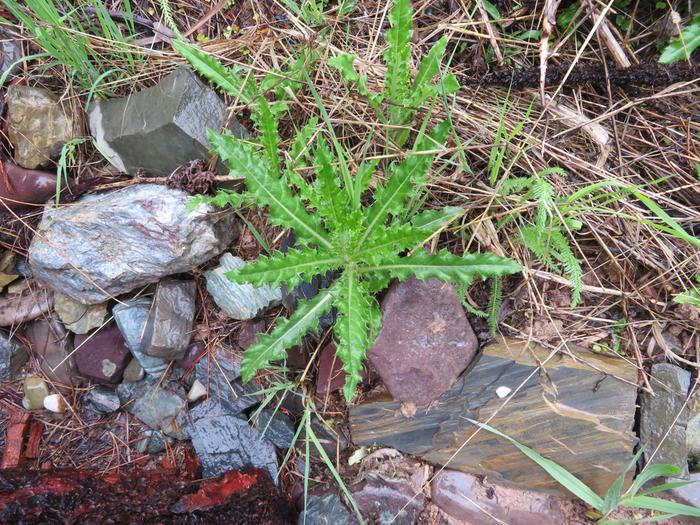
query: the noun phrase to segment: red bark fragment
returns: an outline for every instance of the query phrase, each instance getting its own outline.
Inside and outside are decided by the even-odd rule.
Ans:
[[[40,448],[44,427],[43,423],[39,421],[35,421],[31,423],[25,451],[25,457],[28,459],[38,459],[40,456]]]
[[[13,411],[10,415],[10,419],[7,431],[6,444],[2,459],[1,468],[14,468],[20,466],[24,463],[23,447],[26,434],[29,427],[29,422],[31,414],[21,411]]]
[[[223,478],[219,481],[213,481],[207,480],[203,482],[199,491],[194,494],[186,495],[178,502],[174,508],[178,513],[187,512],[192,512],[196,510],[205,509],[220,505],[230,498],[231,495],[246,491],[256,483],[257,479],[257,474],[248,474],[236,471],[232,471],[224,474]]]

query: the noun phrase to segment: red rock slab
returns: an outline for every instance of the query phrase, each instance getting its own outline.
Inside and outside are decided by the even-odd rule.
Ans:
[[[24,169],[8,161],[2,161],[2,172],[0,176],[0,211],[6,211],[5,205],[12,211],[16,211],[28,206],[39,204],[43,205],[56,192],[56,174],[42,171]]]
[[[76,351],[75,360],[79,373],[86,378],[102,384],[115,384],[119,383],[123,375],[124,370],[131,358],[131,354],[123,338],[119,329],[115,324],[109,328],[100,330],[95,333],[75,336],[75,345]]]

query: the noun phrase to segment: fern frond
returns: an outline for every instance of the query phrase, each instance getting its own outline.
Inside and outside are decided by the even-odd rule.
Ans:
[[[386,39],[388,47],[384,54],[387,69],[385,82],[388,101],[392,104],[390,111],[401,121],[401,109],[407,102],[410,73],[409,65],[411,50],[410,43],[412,35],[412,10],[409,0],[394,0],[389,16],[391,28],[386,32]],[[392,118],[391,123],[398,123]]]
[[[572,294],[571,307],[573,308],[580,302],[583,285],[583,271],[579,262],[576,258],[571,247],[567,236],[559,230],[557,229],[551,231],[551,244],[555,251],[555,256],[562,264],[565,276],[572,282]]]
[[[262,145],[266,160],[275,177],[279,177],[281,174],[279,154],[279,141],[278,124],[276,116],[271,111],[268,103],[263,96],[258,98],[258,106],[256,110],[253,114],[253,118],[260,133],[260,141]]]
[[[502,183],[501,188],[500,194],[504,197],[508,196],[514,193],[519,193],[531,187],[534,182],[534,177],[511,177],[506,180]]]
[[[370,302],[371,298],[359,280],[354,270],[349,267],[338,281],[335,305],[338,311],[338,316],[334,328],[334,333],[338,343],[336,353],[342,362],[346,377],[343,391],[346,401],[350,402],[354,396],[358,385],[361,381],[361,371],[366,352],[371,343],[368,334],[370,327],[371,306]]]
[[[502,277],[494,277],[490,279],[491,283],[491,289],[487,311],[488,313],[488,322],[489,330],[492,336],[495,336],[497,331],[502,301]]]
[[[273,176],[264,160],[252,146],[228,134],[219,134],[209,130],[209,140],[220,156],[228,164],[232,174],[244,177],[248,191],[261,206],[268,206],[271,223],[293,229],[299,239],[317,244],[331,251],[332,245],[320,224],[318,217],[309,215],[304,208],[299,199],[294,197],[282,178]]]
[[[521,270],[521,266],[513,260],[488,253],[480,254],[472,253],[459,257],[445,250],[433,255],[420,250],[406,257],[386,258],[387,262],[358,268],[360,272],[385,272],[403,281],[412,275],[421,280],[426,280],[432,277],[448,282],[459,284],[470,284],[476,276],[483,278],[512,274]]]
[[[414,150],[416,154],[410,156],[400,163],[393,163],[391,167],[392,174],[385,186],[376,191],[374,204],[366,212],[366,228],[362,241],[368,239],[376,228],[383,225],[390,214],[398,214],[403,211],[405,199],[409,196],[414,186],[419,185],[424,181],[434,158],[434,154],[420,154],[420,152],[434,150],[437,144],[443,144],[449,129],[449,122],[443,122],[437,126],[429,136],[424,136],[418,141]]]
[[[314,275],[338,268],[345,262],[341,257],[335,256],[310,248],[302,248],[300,249],[289,249],[286,253],[276,252],[270,257],[261,256],[257,261],[249,263],[238,269],[226,273],[226,277],[235,282],[242,284],[248,283],[257,286],[265,284],[273,287],[285,283],[290,289],[302,282],[310,280]]]
[[[244,104],[251,104],[255,99],[255,90],[249,81],[247,83],[245,78],[237,72],[225,66],[214,57],[188,44],[181,40],[176,39],[171,42],[175,50],[188,61],[197,72],[210,81],[222,91],[227,94],[242,101]]]
[[[543,233],[536,226],[523,226],[520,229],[521,242],[548,268],[554,271],[559,271],[559,267],[551,254],[551,249],[548,240]]]
[[[331,309],[334,297],[331,288],[322,290],[313,298],[307,301],[299,301],[296,309],[289,319],[279,319],[274,329],[268,334],[257,334],[257,342],[244,351],[241,364],[241,376],[244,381],[250,381],[257,371],[268,366],[271,361],[280,360],[286,358],[287,354],[286,350],[292,346],[300,343],[302,337],[309,332],[317,330],[319,318]]]

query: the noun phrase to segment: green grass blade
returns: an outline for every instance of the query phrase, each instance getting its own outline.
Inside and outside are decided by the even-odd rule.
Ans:
[[[635,496],[630,498],[623,498],[621,505],[628,508],[638,508],[652,510],[669,514],[697,517],[700,517],[700,509],[695,507],[675,502],[647,496]]]

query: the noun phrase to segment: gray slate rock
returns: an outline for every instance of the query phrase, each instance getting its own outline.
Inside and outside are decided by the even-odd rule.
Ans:
[[[193,423],[190,429],[193,446],[202,464],[204,477],[211,477],[218,476],[230,470],[238,470],[248,466],[260,468],[268,471],[273,480],[277,483],[278,463],[274,447],[270,442],[262,438],[258,431],[250,427],[245,420],[235,416],[223,415],[222,416],[204,417],[199,419]]]
[[[327,493],[322,495],[311,495],[307,501],[306,510],[301,513],[298,520],[298,525],[354,525],[358,522],[351,513],[345,506],[338,495],[331,493]]]
[[[262,397],[257,393],[261,387],[253,382],[243,383],[239,380],[240,374],[240,365],[226,349],[220,347],[213,356],[205,356],[195,365],[195,377],[208,389],[208,397],[200,406],[218,405],[220,414],[236,415],[259,403]]]
[[[188,435],[184,428],[187,422],[185,408],[186,402],[183,396],[171,389],[161,386],[157,382],[151,383],[147,381],[132,384],[136,387],[131,395],[133,402],[127,406],[128,411],[153,430],[163,430],[166,434],[176,439],[186,439]]]
[[[27,362],[28,358],[28,353],[26,347],[16,339],[1,331],[0,332],[0,380],[5,380],[11,378],[13,374]]]
[[[189,212],[186,207],[190,198],[185,192],[153,184],[141,184],[107,193],[83,196],[74,205],[57,208],[47,207],[29,250],[29,261],[35,277],[50,287],[84,304],[95,304],[103,302],[112,296],[128,292],[156,281],[165,276],[188,271],[215,256],[228,246],[237,235],[233,216],[229,213],[209,213],[213,209],[208,205],[202,205]]]
[[[184,357],[192,335],[192,329],[195,313],[195,300],[196,286],[194,281],[180,281],[172,279],[164,279],[158,283],[152,311],[149,316],[143,340],[142,352],[149,356],[173,360]]]
[[[700,470],[700,389],[697,389],[689,400],[688,405],[689,415],[686,430],[686,441],[689,452],[689,458],[691,465],[694,465],[696,470]]]
[[[283,449],[287,449],[291,447],[294,440],[295,432],[294,426],[288,416],[281,412],[270,409],[266,409],[261,411],[258,415],[255,427],[260,431],[265,438],[269,440],[277,447]]]
[[[681,503],[700,509],[700,472],[690,473],[688,481],[692,482],[691,484],[669,490],[668,494]],[[697,523],[697,521],[691,521],[698,518],[688,518],[688,523]],[[674,482],[679,481],[676,479],[668,479],[667,482]]]
[[[210,147],[205,130],[209,128],[219,131],[224,123],[226,106],[216,93],[197,78],[195,74],[185,68],[178,68],[154,86],[121,98],[98,101],[90,106],[88,116],[91,133],[108,157],[112,164],[121,170],[133,174],[141,168],[149,175],[166,176],[180,166],[196,159],[208,159]],[[236,123],[239,136],[242,128]]]
[[[685,404],[690,383],[691,373],[667,362],[652,365],[651,374],[652,379],[651,383],[655,396],[645,392],[641,395],[640,441],[645,450],[645,458],[648,462],[652,453],[659,447],[651,462],[655,464],[668,464],[678,466],[681,470],[680,477],[688,477],[688,450],[686,440],[686,428],[688,417],[688,410]]]
[[[3,30],[0,30],[1,49],[0,62],[0,75],[4,74],[7,70],[11,68],[15,62],[22,58],[22,50],[19,39],[14,38],[10,34]],[[15,65],[12,69],[12,72],[7,75],[13,75],[19,69],[19,65]]]
[[[120,304],[115,305],[112,313],[126,343],[134,357],[134,361],[139,364],[146,374],[159,376],[168,368],[169,360],[158,357],[153,357],[144,353],[142,337],[145,335],[147,322],[151,311],[151,300],[146,298],[136,298],[124,301]],[[135,378],[135,374],[130,377]]]
[[[114,390],[104,387],[96,387],[87,393],[84,398],[86,408],[99,414],[108,414],[119,410],[121,403],[118,395]]]
[[[221,258],[218,267],[205,273],[207,285],[207,290],[219,307],[229,316],[234,319],[241,320],[252,319],[267,308],[280,303],[282,299],[282,293],[280,288],[272,288],[266,285],[257,287],[247,284],[238,284],[231,281],[225,276],[227,272],[241,268],[246,264],[243,260],[228,253],[224,253]]]

